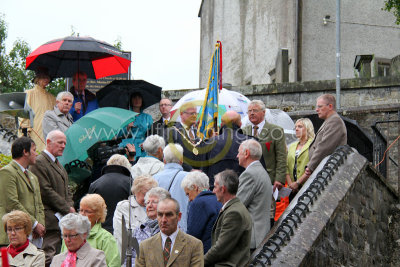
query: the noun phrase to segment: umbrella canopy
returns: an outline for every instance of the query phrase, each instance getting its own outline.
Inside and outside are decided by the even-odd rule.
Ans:
[[[88,78],[98,79],[104,77],[118,74],[127,73],[131,62],[128,57],[119,50],[106,42],[97,40],[90,37],[79,37],[69,36],[64,38],[52,40],[44,44],[32,52],[26,59],[26,69],[37,71],[38,68],[47,68],[51,77],[72,77],[75,72],[82,71],[88,75]]]
[[[70,126],[66,132],[67,142],[63,155],[59,159],[60,163],[64,165],[76,159],[83,161],[88,157],[87,151],[97,142],[111,140],[118,134],[120,130],[124,128],[131,122],[133,122],[137,113],[123,109],[108,107],[110,108],[100,108],[89,113]]]
[[[142,110],[154,104],[159,102],[161,99],[161,92],[162,88],[158,86],[152,84],[143,80],[115,80],[109,84],[98,91],[96,95],[98,102],[100,107],[117,107],[125,109],[130,109],[130,96],[134,93],[140,93],[142,96],[143,105],[142,106]]]
[[[241,94],[237,92],[228,90],[224,88],[220,91],[218,99],[219,99],[218,108],[218,124],[220,124],[221,117],[226,111],[233,110],[239,113],[243,119],[247,112],[247,107],[250,102],[248,98]],[[175,104],[171,110],[171,114],[172,120],[180,121],[180,114],[179,110],[182,105],[186,103],[192,103],[197,107],[198,113],[200,113],[205,97],[206,89],[191,92],[185,95]]]

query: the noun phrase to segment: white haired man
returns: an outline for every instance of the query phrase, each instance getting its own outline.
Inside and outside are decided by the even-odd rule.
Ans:
[[[43,131],[43,135],[46,139],[48,133],[53,130],[59,130],[65,133],[68,128],[73,124],[73,120],[72,116],[69,112],[72,106],[74,99],[73,95],[69,92],[63,91],[58,94],[56,98],[56,104],[53,110],[49,110],[45,112],[43,119],[42,125]]]
[[[165,162],[164,170],[154,175],[154,179],[158,182],[159,186],[164,188],[170,192],[172,197],[176,199],[180,205],[182,214],[182,218],[179,222],[180,229],[186,232],[187,226],[187,212],[188,204],[189,200],[181,186],[182,181],[189,172],[184,171],[182,166],[183,160],[183,149],[181,145],[177,144],[168,144],[164,149],[164,164]]]
[[[68,187],[68,174],[62,165],[58,162],[57,157],[62,156],[66,143],[66,137],[64,133],[58,130],[54,130],[49,132],[46,139],[46,149],[37,157],[36,164],[31,166],[30,169],[38,178],[40,186],[40,191],[45,213],[46,231],[44,238],[42,249],[45,251],[46,257],[46,266],[49,266],[54,256],[60,252],[61,246],[61,233],[58,224],[58,218],[71,212],[75,212],[73,206],[72,195]]]
[[[131,170],[133,179],[137,176],[145,174],[154,175],[159,172],[163,170],[164,166],[163,159],[163,150],[165,147],[165,142],[162,136],[156,135],[149,135],[145,140],[143,144],[143,148],[147,154],[145,157],[140,157],[136,164],[132,166]]]
[[[270,211],[272,196],[272,189],[270,179],[268,174],[263,167],[259,160],[261,159],[262,153],[261,145],[255,140],[246,140],[240,145],[237,157],[238,157],[240,166],[244,167],[245,171],[239,176],[239,187],[236,195],[247,208],[252,218],[253,224],[253,233],[251,237],[250,250],[254,251],[257,247],[264,239],[270,229]]]

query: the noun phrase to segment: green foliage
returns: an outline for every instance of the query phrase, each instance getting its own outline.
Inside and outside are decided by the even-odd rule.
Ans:
[[[118,37],[114,42],[113,46],[118,49],[122,51],[122,43],[120,37]]]
[[[396,24],[399,25],[400,25],[400,0],[386,0],[385,3],[385,7],[382,9],[389,12],[393,12],[396,18]]]
[[[0,154],[0,169],[5,166],[11,162],[12,158],[11,156],[3,155],[5,154]]]
[[[8,54],[6,52],[5,45],[5,41],[7,37],[7,25],[4,19],[4,15],[0,13],[0,93],[18,92],[22,92],[26,89],[29,89],[33,87],[32,81],[35,75],[33,71],[25,70],[26,58],[31,52],[29,44],[22,40],[15,41],[12,48]],[[63,79],[57,79],[49,85],[51,93],[56,95],[59,91],[65,90],[65,83]]]

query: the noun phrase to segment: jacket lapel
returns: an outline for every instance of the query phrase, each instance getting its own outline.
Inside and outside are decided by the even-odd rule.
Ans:
[[[29,180],[29,182],[25,174],[21,169],[19,165],[13,161],[12,164],[13,167],[17,173],[23,181],[31,191],[34,191],[32,183],[32,175],[29,170],[28,172]]]
[[[173,247],[171,248],[170,257],[168,261],[167,266],[171,266],[175,260],[182,252],[184,248],[185,244],[185,238],[183,233],[179,230]]]
[[[42,153],[44,157],[48,162],[51,167],[60,174],[63,179],[64,181],[65,179],[65,175],[61,168],[62,167],[55,162],[53,162],[46,152],[42,152]]]
[[[161,234],[157,232],[156,237],[154,240],[154,242],[152,245],[152,250],[154,250],[153,256],[155,257],[157,264],[157,266],[164,266],[164,262],[162,245],[162,241]]]

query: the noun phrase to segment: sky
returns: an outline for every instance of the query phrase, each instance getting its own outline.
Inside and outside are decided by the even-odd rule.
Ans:
[[[79,33],[80,36],[90,36],[114,45],[119,38],[123,51],[131,51],[132,59],[131,69],[132,79],[142,79],[159,86],[164,90],[175,89],[190,89],[199,87],[200,31],[200,20],[198,16],[201,0],[71,0],[67,1],[51,0],[1,0],[0,11],[3,15],[8,27],[8,36],[6,40],[6,49],[8,53],[17,39],[22,39],[28,43],[32,51],[41,45],[51,40],[68,36],[73,32]]]

